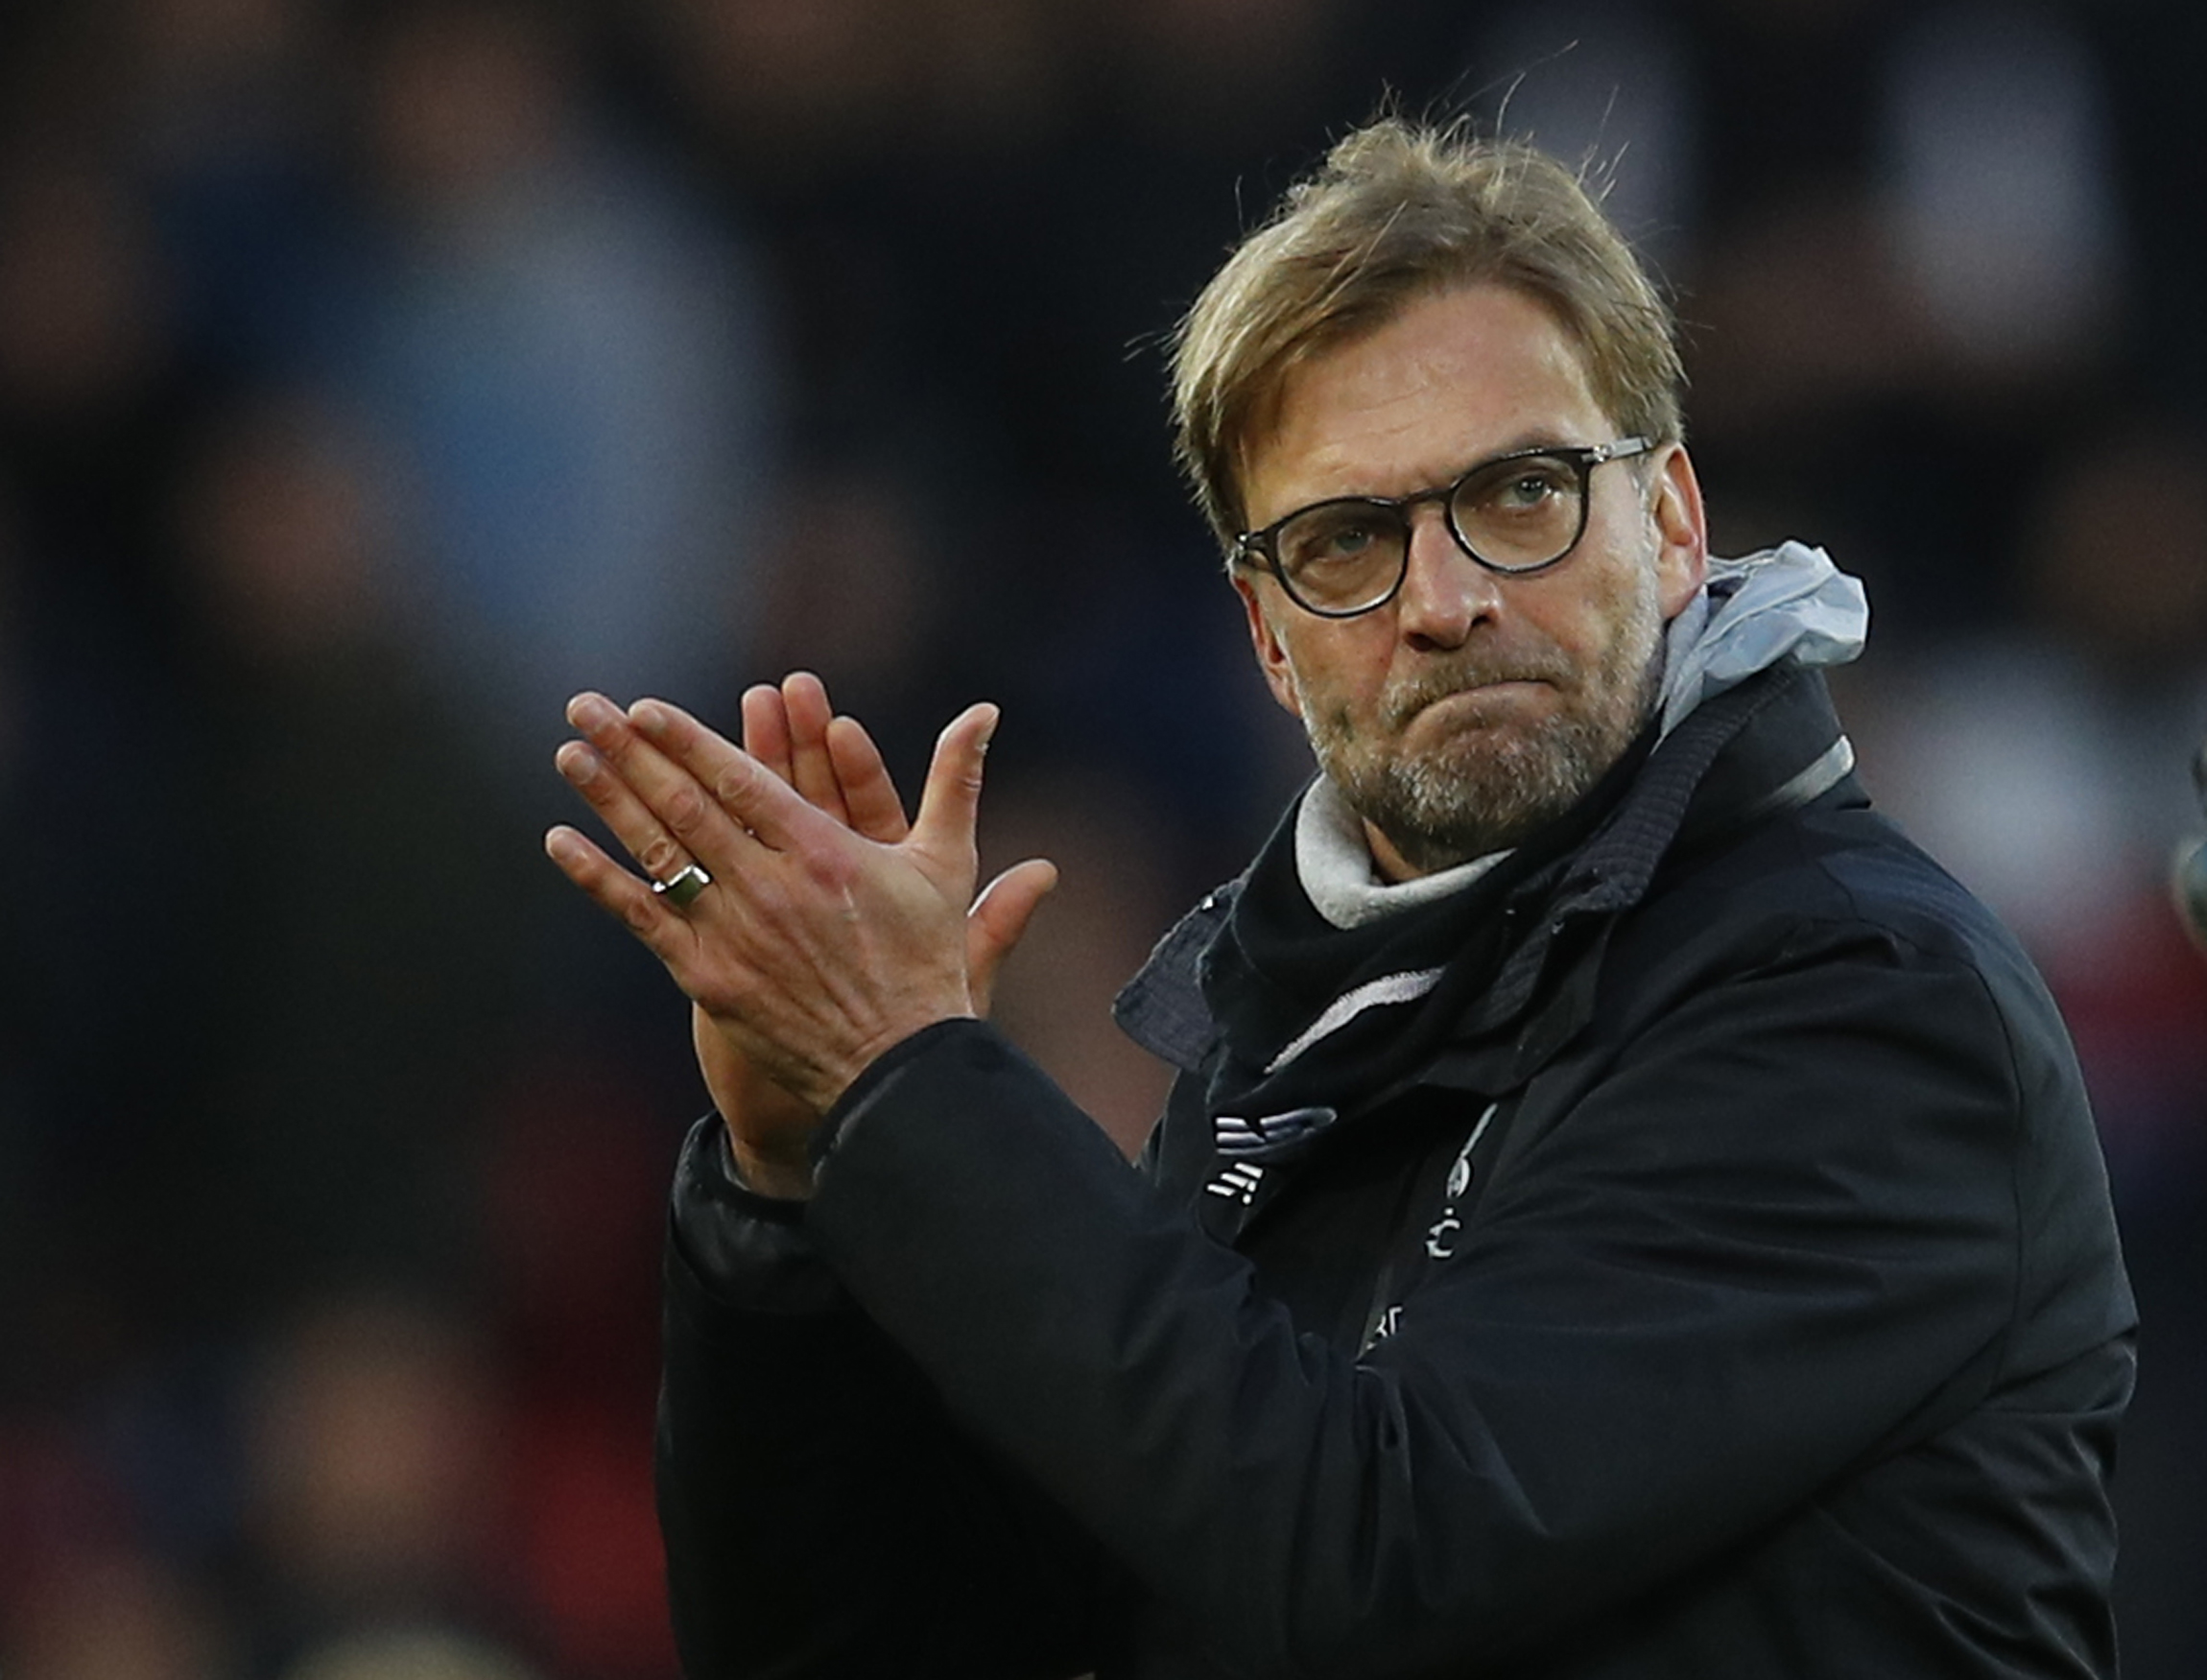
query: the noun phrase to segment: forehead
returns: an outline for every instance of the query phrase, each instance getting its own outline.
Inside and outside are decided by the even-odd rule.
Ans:
[[[1251,443],[1246,464],[1246,496],[1251,526],[1261,526],[1298,506],[1338,494],[1404,494],[1444,481],[1481,457],[1537,442],[1604,442],[1610,427],[1592,392],[1578,344],[1543,302],[1514,288],[1484,283],[1419,297],[1375,329],[1296,366],[1283,381],[1270,428]]]

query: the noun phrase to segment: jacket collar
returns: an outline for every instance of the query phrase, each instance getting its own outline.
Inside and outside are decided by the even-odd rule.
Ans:
[[[1500,970],[1464,1019],[1462,1037],[1489,1041],[1515,1028],[1491,1074],[1513,1081],[1552,1056],[1580,1027],[1591,1005],[1590,984],[1559,991],[1550,982],[1567,957],[1605,943],[1609,925],[1645,898],[1666,856],[1820,798],[1846,778],[1854,762],[1819,673],[1786,662],[1709,698],[1665,738],[1610,816],[1583,845],[1514,890],[1498,912],[1521,928]],[[1186,1072],[1202,1066],[1220,1031],[1202,996],[1198,977],[1203,958],[1225,927],[1246,876],[1212,891],[1169,932],[1114,1004],[1114,1018],[1135,1042]]]

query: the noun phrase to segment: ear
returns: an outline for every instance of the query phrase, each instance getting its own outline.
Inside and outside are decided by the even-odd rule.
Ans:
[[[1652,514],[1659,542],[1656,562],[1660,613],[1666,624],[1683,609],[1701,586],[1707,569],[1707,538],[1705,510],[1695,469],[1684,444],[1673,444],[1664,453],[1653,488]]]
[[[1245,607],[1252,643],[1261,671],[1276,701],[1293,716],[1301,719],[1301,710],[1287,651],[1271,626],[1263,595],[1270,584],[1237,566],[1229,578]]]

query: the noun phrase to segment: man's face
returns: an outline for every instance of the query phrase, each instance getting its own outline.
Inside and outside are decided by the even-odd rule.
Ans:
[[[1648,459],[1595,468],[1584,534],[1569,557],[1545,572],[1507,578],[1483,569],[1454,543],[1437,502],[1415,509],[1407,576],[1391,603],[1354,619],[1320,619],[1291,603],[1268,571],[1237,574],[1259,659],[1277,699],[1303,722],[1321,768],[1362,816],[1383,872],[1401,880],[1513,844],[1574,805],[1637,736],[1651,701],[1662,626],[1691,600],[1704,574],[1706,543],[1699,491],[1683,447],[1670,445]],[[1403,496],[1447,484],[1476,461],[1530,445],[1611,443],[1619,433],[1592,396],[1576,344],[1543,305],[1516,290],[1482,284],[1419,298],[1384,325],[1296,368],[1284,385],[1277,426],[1250,450],[1242,488],[1252,529],[1330,496]]]

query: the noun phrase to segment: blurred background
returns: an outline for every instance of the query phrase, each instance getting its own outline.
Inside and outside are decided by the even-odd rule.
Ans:
[[[1052,854],[1066,875],[1003,991],[1003,1018],[1125,1143],[1140,1137],[1163,1081],[1107,1025],[1107,999],[1186,901],[1238,868],[1303,773],[1300,743],[1255,679],[1232,598],[1169,465],[1160,341],[1240,230],[1389,89],[1409,111],[1466,112],[1590,164],[1678,297],[1695,384],[1689,413],[1721,549],[1801,536],[1868,580],[1877,632],[1840,695],[1870,790],[2021,930],[2066,1006],[2089,1071],[2148,1329],[2122,1476],[2124,1633],[2131,1680],[2197,1674],[2207,1621],[2207,964],[2180,939],[2162,883],[2192,811],[2185,763],[2207,723],[2207,155],[2198,114],[2207,12],[2187,0],[81,0],[0,8],[0,1674],[22,1680],[671,1680],[648,1479],[662,1193],[681,1128],[702,1106],[677,1002],[654,965],[563,886],[537,839],[576,811],[549,764],[569,692],[663,693],[725,722],[743,685],[804,664],[880,734],[908,791],[937,725],[972,698],[1002,700],[984,863]]]

